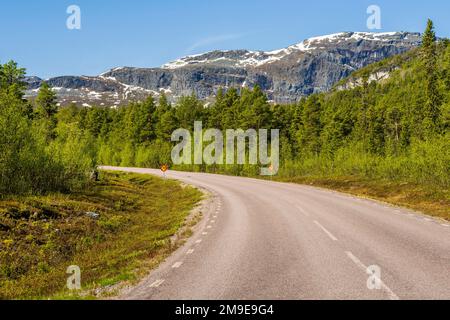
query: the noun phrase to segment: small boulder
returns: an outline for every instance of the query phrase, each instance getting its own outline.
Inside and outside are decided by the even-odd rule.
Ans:
[[[86,216],[92,219],[97,220],[100,218],[100,214],[93,212],[86,212]]]

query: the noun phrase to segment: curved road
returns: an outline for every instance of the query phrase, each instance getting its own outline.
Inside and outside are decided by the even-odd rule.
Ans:
[[[394,207],[374,201],[361,199],[331,191],[306,186],[227,176],[198,173],[168,172],[167,176],[208,190],[214,196],[204,209],[204,220],[197,226],[193,237],[136,287],[123,294],[122,299],[168,299],[172,300],[211,299],[391,299],[450,299],[450,225],[444,221],[436,220],[408,210]],[[161,175],[160,170],[104,167],[108,169]]]

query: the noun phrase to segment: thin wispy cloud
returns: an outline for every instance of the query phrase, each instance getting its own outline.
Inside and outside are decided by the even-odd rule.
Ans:
[[[187,53],[192,53],[194,50],[215,44],[238,39],[245,37],[248,34],[244,33],[239,33],[241,34],[229,34],[217,35],[208,37],[201,39],[193,44],[189,47],[186,50]]]

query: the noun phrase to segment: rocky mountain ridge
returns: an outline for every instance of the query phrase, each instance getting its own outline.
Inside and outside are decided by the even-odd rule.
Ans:
[[[46,80],[57,93],[61,105],[73,103],[86,106],[96,105],[118,106],[134,100],[141,100],[151,94],[156,96],[163,92],[174,100],[183,95],[195,94],[202,99],[212,96],[220,88],[237,88],[259,86],[266,92],[270,100],[277,103],[290,103],[310,94],[330,90],[334,84],[347,77],[353,72],[373,63],[407,51],[420,45],[422,36],[418,33],[401,32],[379,33],[353,32],[344,32],[325,36],[311,38],[283,49],[265,52],[244,50],[214,51],[182,58],[164,65],[159,68],[141,68],[125,67],[115,68],[97,76],[67,76],[57,77]],[[28,84],[27,96],[34,97],[37,93],[39,87],[43,80],[36,77],[31,77],[26,79]]]

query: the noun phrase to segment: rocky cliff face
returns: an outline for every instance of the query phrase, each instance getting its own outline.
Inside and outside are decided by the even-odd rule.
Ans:
[[[362,33],[346,32],[320,37],[312,38],[284,49],[269,52],[241,50],[223,51],[214,51],[198,55],[186,57],[164,65],[159,68],[138,68],[126,67],[116,68],[95,77],[80,77],[70,76],[54,78],[47,80],[57,93],[61,104],[75,103],[89,105],[98,105],[117,106],[132,100],[141,100],[150,94],[157,95],[163,92],[173,99],[195,92],[200,98],[210,97],[220,88],[260,86],[267,94],[270,100],[279,103],[293,102],[304,96],[329,90],[338,81],[348,76],[354,71],[391,56],[402,53],[420,45],[420,34],[403,32],[387,33]],[[36,77],[28,78],[29,89],[27,93],[31,97],[35,95],[42,80]]]

